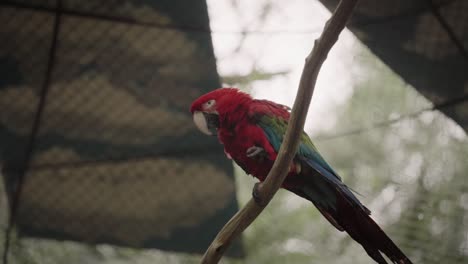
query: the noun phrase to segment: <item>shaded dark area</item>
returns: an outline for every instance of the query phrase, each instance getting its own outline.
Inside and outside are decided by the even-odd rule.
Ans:
[[[80,241],[93,244],[104,243],[140,248],[155,248],[188,252],[203,252],[217,232],[237,209],[232,165],[225,157],[222,149],[213,138],[199,137],[187,108],[191,101],[200,94],[220,86],[211,40],[206,3],[202,1],[32,1],[3,1],[0,5],[0,74],[4,76],[0,82],[0,154],[4,178],[14,222],[21,236],[29,236]],[[240,243],[236,243],[230,255],[241,255]]]
[[[457,102],[439,109],[468,131],[468,15],[468,2],[464,0],[455,0],[381,1],[361,0],[358,5],[349,27],[358,38],[364,43],[383,61],[406,81],[413,86],[422,94],[435,104],[441,104],[445,102],[455,101]],[[328,9],[333,10],[338,2],[334,0],[320,0]]]

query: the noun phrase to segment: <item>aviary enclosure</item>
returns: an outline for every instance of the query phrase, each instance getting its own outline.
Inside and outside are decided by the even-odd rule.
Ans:
[[[195,99],[219,87],[236,87],[258,99],[266,99],[292,108],[297,92],[303,115],[308,110],[304,128],[321,154],[361,202],[372,211],[371,216],[413,263],[465,263],[468,259],[468,185],[466,179],[468,91],[468,2],[461,0],[379,1],[342,1],[341,11],[327,24],[339,1],[329,0],[196,1],[140,0],[109,1],[41,0],[10,0],[0,2],[0,162],[2,179],[0,187],[0,216],[3,263],[213,263],[225,253],[220,263],[375,263],[362,247],[347,235],[337,230],[326,216],[306,200],[280,189],[266,207],[275,186],[279,187],[295,146],[290,146],[277,179],[258,187],[256,178],[245,175],[244,170],[226,157],[225,150],[216,137],[207,137],[198,131],[189,108]],[[261,214],[227,247],[225,233],[215,240],[216,235],[240,208],[253,220],[260,207],[265,207]],[[298,90],[305,58],[312,67],[304,69],[307,89]],[[253,187],[258,188],[257,202],[251,200]],[[311,84],[316,84],[309,108],[307,101],[311,95]],[[240,227],[246,228],[247,219],[241,216]],[[213,250],[203,256],[214,239]],[[339,32],[337,43],[327,52]],[[299,132],[302,125],[299,121],[294,131]]]

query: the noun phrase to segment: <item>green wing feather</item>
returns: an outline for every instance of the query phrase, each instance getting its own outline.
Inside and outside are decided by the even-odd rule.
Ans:
[[[338,175],[324,159],[320,154],[306,133],[303,132],[301,136],[299,148],[296,157],[305,162],[324,177],[322,179],[313,177],[311,180],[313,184],[310,186],[303,186],[302,191],[306,193],[317,205],[327,208],[334,208],[336,203],[334,191],[330,189],[330,185],[341,190],[346,197],[354,203],[358,205],[368,214],[371,212],[365,207],[342,181]],[[257,117],[258,124],[264,131],[269,141],[277,152],[278,151],[282,142],[287,129],[287,121],[283,118],[265,114]]]
[[[281,144],[283,140],[288,124],[286,120],[280,117],[276,117],[267,115],[262,115],[258,120],[258,124],[264,131],[269,141],[272,145],[274,149],[278,152]],[[307,134],[304,131],[301,136],[300,143],[297,155],[304,158],[313,160],[322,167],[329,172],[335,177],[340,180],[342,179],[338,175],[324,159],[320,154]]]

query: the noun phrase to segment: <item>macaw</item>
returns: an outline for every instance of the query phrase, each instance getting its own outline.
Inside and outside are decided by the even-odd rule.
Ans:
[[[195,124],[200,131],[208,135],[215,135],[224,146],[225,154],[233,160],[247,173],[263,181],[269,172],[274,162],[286,131],[290,114],[288,107],[266,100],[254,100],[250,95],[235,88],[220,88],[203,95],[195,100],[190,108]],[[356,241],[360,243],[370,257],[379,264],[387,263],[381,253],[385,254],[393,263],[402,264],[412,264],[410,260],[394,243],[374,221],[370,216],[370,210],[363,205],[332,168],[319,153],[309,137],[303,131],[298,149],[282,187],[313,203],[320,213],[339,231],[345,231]]]

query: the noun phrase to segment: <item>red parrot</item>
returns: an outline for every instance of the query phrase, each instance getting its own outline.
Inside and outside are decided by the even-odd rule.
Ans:
[[[216,135],[224,147],[226,155],[231,158],[247,173],[252,175],[262,181],[266,178],[276,158],[287,127],[290,114],[288,107],[266,100],[256,100],[249,95],[234,88],[221,88],[203,95],[194,101],[190,109],[195,123],[199,130],[208,135]],[[308,136],[303,132],[299,147],[288,175],[283,183],[282,187],[313,203],[323,216],[339,231],[345,231],[356,241],[361,244],[369,256],[379,264],[387,263],[381,253],[385,254],[393,263],[404,264],[413,263],[405,255],[373,220],[370,216],[370,210],[366,208],[342,181],[340,177],[323,158],[319,153]]]

